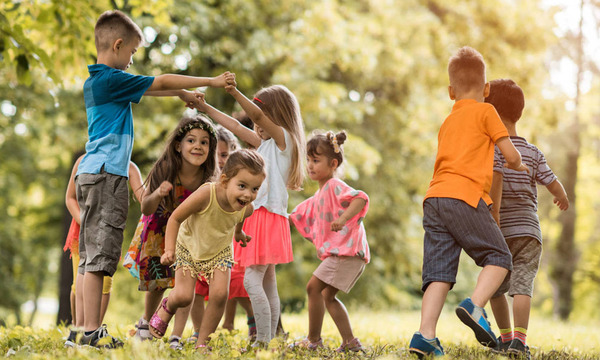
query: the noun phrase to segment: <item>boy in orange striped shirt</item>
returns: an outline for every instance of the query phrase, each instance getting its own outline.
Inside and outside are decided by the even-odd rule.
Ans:
[[[463,47],[449,60],[448,69],[450,82],[449,95],[455,103],[450,114],[443,123],[438,134],[438,149],[433,176],[423,204],[424,210],[423,226],[425,231],[422,283],[423,295],[420,330],[413,335],[409,351],[421,357],[428,355],[443,355],[444,351],[436,335],[436,326],[448,292],[455,284],[461,250],[465,251],[482,269],[472,296],[462,301],[456,309],[459,319],[474,331],[478,342],[489,347],[496,347],[496,337],[492,331],[483,308],[501,284],[508,271],[512,270],[511,254],[501,233],[489,210],[492,202],[489,194],[493,176],[494,144],[499,147],[507,161],[507,168],[527,172],[527,167],[521,163],[521,156],[510,140],[506,129],[493,106],[483,102],[489,91],[489,85],[486,81],[484,60],[480,53],[469,47]]]

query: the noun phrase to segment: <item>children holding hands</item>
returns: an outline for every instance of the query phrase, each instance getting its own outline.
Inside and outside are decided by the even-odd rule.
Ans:
[[[227,83],[226,91],[232,95],[255,124],[254,131],[245,127],[241,123],[204,102],[204,98],[201,94],[196,108],[210,116],[214,120],[231,131],[243,141],[255,148],[264,157],[266,164],[266,179],[254,202],[255,213],[244,223],[244,231],[254,239],[236,255],[240,265],[245,268],[244,284],[253,307],[257,330],[256,342],[252,346],[264,346],[275,336],[280,313],[280,306],[275,273],[275,265],[293,261],[290,229],[287,211],[288,196],[287,189],[299,190],[304,179],[303,160],[305,153],[305,145],[303,124],[299,106],[295,96],[283,85],[275,85],[259,90],[250,102],[236,87],[235,74],[227,73],[224,78]]]
[[[80,207],[81,228],[80,235],[80,262],[78,272],[83,275],[83,286],[78,287],[84,308],[84,333],[79,343],[96,347],[117,347],[121,343],[110,336],[100,321],[103,277],[107,275],[112,276],[116,269],[121,253],[123,235],[128,209],[128,192],[126,183],[133,144],[133,123],[131,103],[138,103],[144,95],[153,96],[178,96],[190,107],[197,103],[196,95],[184,89],[205,86],[222,87],[226,86],[225,73],[215,78],[195,77],[170,74],[155,76],[130,75],[126,71],[133,62],[132,58],[144,39],[141,29],[124,13],[117,10],[104,12],[97,20],[94,32],[98,63],[88,66],[90,76],[84,83],[84,95],[88,124],[89,140],[86,145],[86,153],[79,166],[76,176],[77,197]]]

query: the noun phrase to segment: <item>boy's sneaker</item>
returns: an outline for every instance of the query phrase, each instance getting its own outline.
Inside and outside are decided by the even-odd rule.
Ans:
[[[117,338],[115,338],[108,334],[105,323],[88,336],[83,333],[81,337],[79,342],[81,345],[85,345],[100,348],[112,349],[124,346],[123,345],[123,342]]]
[[[444,356],[444,350],[439,341],[437,337],[433,339],[429,340],[423,337],[423,335],[419,332],[415,332],[410,342],[409,348],[409,352],[416,355],[421,359],[427,356]]]
[[[530,360],[531,358],[531,354],[528,346],[522,342],[518,339],[513,339],[508,348],[507,352],[509,356],[513,358]]]
[[[71,328],[68,336],[65,340],[64,346],[67,347],[76,347],[77,343],[83,332],[80,330],[75,328]]]
[[[456,309],[456,314],[462,322],[473,330],[478,341],[483,345],[494,349],[497,345],[496,337],[491,329],[491,325],[487,319],[487,315],[484,309],[475,305],[470,298],[467,298],[461,302]]]
[[[491,349],[494,353],[502,355],[506,355],[509,347],[511,345],[511,341],[502,342],[501,337],[498,337],[497,340],[497,346]]]
[[[183,344],[180,342],[181,338],[177,336],[173,335],[171,335],[169,339],[169,348],[173,349],[174,350],[183,350]]]

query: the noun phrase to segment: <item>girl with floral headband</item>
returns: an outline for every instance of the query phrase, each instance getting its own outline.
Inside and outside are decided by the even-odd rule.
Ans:
[[[309,320],[309,329],[307,338],[292,345],[292,347],[303,347],[313,350],[324,346],[321,335],[324,312],[326,308],[336,325],[342,337],[342,343],[337,352],[356,351],[365,351],[358,338],[354,337],[346,308],[336,296],[340,290],[348,293],[361,275],[370,259],[370,254],[363,222],[368,210],[368,196],[363,192],[354,189],[335,176],[336,169],[343,163],[343,152],[342,145],[346,139],[346,132],[337,133],[315,134],[307,143],[308,174],[311,179],[319,183],[319,190],[311,197],[298,205],[290,215],[290,219],[301,234],[315,245],[318,256],[322,261],[307,284]]]
[[[144,313],[136,325],[136,336],[143,340],[152,338],[149,329],[149,321],[156,310],[166,289],[174,287],[175,271],[167,265],[162,265],[160,260],[165,248],[165,234],[168,220],[174,210],[191,194],[203,184],[214,179],[217,173],[217,137],[211,122],[201,115],[192,117],[184,116],[170,136],[164,151],[153,166],[146,180],[146,187],[141,204],[142,216],[123,264],[139,281],[138,290],[146,292]],[[189,310],[181,315],[181,326],[175,326],[170,341],[171,348],[180,348],[180,340]]]

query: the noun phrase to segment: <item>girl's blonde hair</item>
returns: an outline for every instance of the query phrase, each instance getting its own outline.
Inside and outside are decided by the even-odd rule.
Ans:
[[[156,190],[163,181],[169,181],[173,186],[170,196],[165,196],[160,204],[166,209],[170,211],[174,211],[175,195],[175,187],[182,164],[182,159],[181,155],[176,149],[177,146],[192,129],[200,129],[206,131],[209,135],[209,151],[206,161],[200,166],[204,169],[202,183],[214,180],[217,174],[217,165],[216,150],[218,141],[216,133],[210,121],[201,114],[192,117],[184,116],[169,137],[167,143],[163,152],[155,163],[150,171],[144,184],[149,188],[150,193]]]
[[[291,165],[289,170],[287,187],[292,190],[300,190],[304,180],[305,172],[304,160],[306,146],[303,123],[298,102],[295,96],[289,89],[282,85],[272,85],[257,92],[254,97],[254,102],[270,119],[275,124],[284,128],[290,135],[292,139],[292,152]]]

